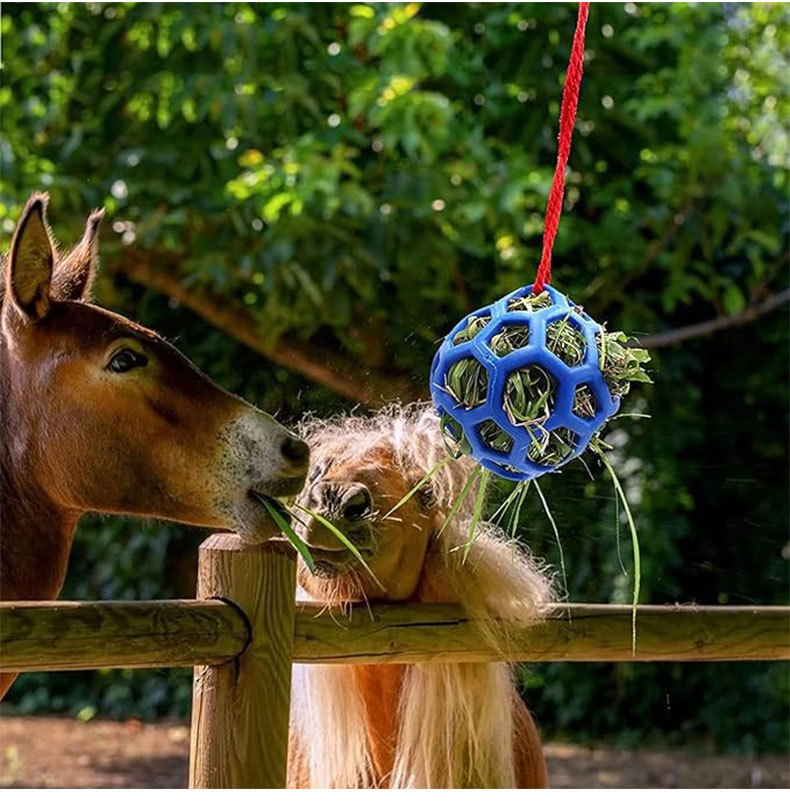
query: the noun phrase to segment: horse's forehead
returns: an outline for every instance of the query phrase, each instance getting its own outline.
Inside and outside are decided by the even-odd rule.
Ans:
[[[118,334],[136,336],[147,341],[159,341],[160,337],[157,333],[121,315],[93,304],[75,302],[63,304],[72,310],[86,325],[111,336]]]
[[[110,311],[94,305],[75,301],[53,302],[50,314],[42,323],[42,333],[49,338],[66,338],[79,345],[88,346],[97,345],[122,337],[135,337],[149,344],[160,342],[161,338],[153,331]]]
[[[144,326],[121,315],[93,304],[77,304],[97,315],[102,321],[112,325],[113,327],[132,332],[144,338],[152,340],[159,340],[160,337],[158,333]]]

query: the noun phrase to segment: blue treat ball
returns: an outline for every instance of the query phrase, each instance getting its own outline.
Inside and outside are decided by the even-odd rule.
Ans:
[[[532,312],[507,310],[511,301],[528,296],[532,290],[532,284],[512,292],[491,305],[474,312],[459,322],[445,339],[436,354],[431,368],[431,394],[439,415],[445,417],[445,431],[455,444],[465,438],[471,455],[484,467],[507,479],[518,481],[532,479],[558,468],[581,454],[593,436],[619,409],[619,398],[612,397],[600,370],[596,336],[602,328],[561,293],[549,286],[544,287],[551,300],[551,306]],[[554,397],[550,413],[544,420],[526,425],[516,425],[504,409],[504,395],[509,375],[535,365],[549,376]],[[470,409],[460,403],[447,388],[447,374],[462,359],[476,360],[484,369],[487,380],[485,403]],[[547,348],[547,329],[553,323],[563,321],[577,329],[586,345],[579,362],[571,366]],[[572,448],[555,466],[533,462],[528,455],[532,443],[533,453],[550,434],[559,429],[564,445]],[[529,332],[525,346],[499,357],[491,348],[491,341],[510,327],[515,327],[523,337],[525,326]],[[455,338],[468,327],[471,318],[490,318],[490,321],[469,340],[456,345]],[[594,416],[581,417],[573,412],[575,395],[579,392],[593,402]],[[492,429],[510,449],[506,451],[494,448],[486,439]]]

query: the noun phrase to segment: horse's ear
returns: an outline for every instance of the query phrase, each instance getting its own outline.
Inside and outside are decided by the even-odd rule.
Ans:
[[[105,212],[103,208],[95,211],[87,218],[85,230],[81,239],[72,249],[67,256],[58,263],[52,282],[52,298],[59,300],[70,300],[75,301],[88,299],[98,265],[98,239],[101,222]]]
[[[53,242],[45,219],[48,200],[47,194],[36,193],[30,198],[20,219],[12,240],[6,267],[6,292],[21,313],[29,320],[34,321],[43,318],[49,309],[50,299],[50,286],[54,256]]]

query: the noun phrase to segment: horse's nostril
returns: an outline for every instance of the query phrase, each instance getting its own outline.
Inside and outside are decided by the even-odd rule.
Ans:
[[[342,510],[342,517],[348,521],[355,521],[364,517],[370,512],[372,504],[371,494],[366,487],[358,490],[343,503]]]
[[[284,458],[294,464],[302,465],[306,465],[309,459],[309,448],[307,443],[299,439],[288,436],[283,441],[281,445],[281,452]]]

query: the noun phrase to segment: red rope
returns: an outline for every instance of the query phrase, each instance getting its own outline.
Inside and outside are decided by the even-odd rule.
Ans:
[[[565,181],[565,171],[570,152],[574,125],[577,109],[579,92],[583,73],[584,39],[589,7],[589,2],[580,2],[577,21],[562,98],[558,138],[559,142],[556,168],[546,208],[542,255],[533,288],[534,293],[542,292],[545,283],[551,281],[551,257],[562,209]]]

